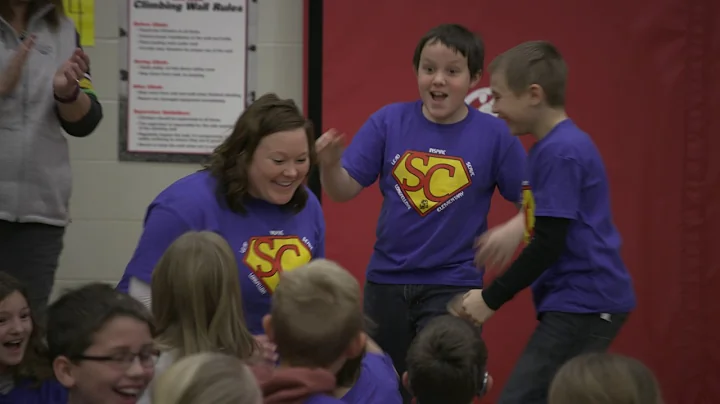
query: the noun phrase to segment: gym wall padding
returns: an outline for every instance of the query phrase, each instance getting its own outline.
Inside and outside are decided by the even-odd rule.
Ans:
[[[459,0],[445,4],[427,0],[397,0],[381,2],[360,2],[305,0],[309,3],[322,3],[322,29],[322,86],[308,86],[307,92],[321,91],[321,122],[316,122],[323,130],[333,127],[352,135],[375,110],[388,103],[418,98],[411,59],[417,41],[430,27],[447,22],[461,23],[482,34],[486,44],[486,64],[499,53],[526,40],[545,39],[557,44],[569,64],[568,111],[573,120],[591,134],[604,157],[611,184],[614,219],[624,238],[623,256],[634,277],[639,305],[612,350],[639,358],[655,370],[669,404],[720,403],[720,318],[720,259],[714,237],[720,226],[720,29],[720,3],[715,0],[652,0],[588,2],[561,0],[546,2],[502,2]],[[327,256],[347,267],[362,281],[373,246],[381,196],[376,186],[349,203],[339,204],[322,197],[327,227]],[[488,321],[484,332],[490,351],[490,369],[497,384],[485,402],[493,403],[536,323],[530,297],[526,290]],[[490,216],[491,225],[504,221],[514,213],[514,207],[496,197]],[[489,79],[485,75],[479,87],[486,87]]]

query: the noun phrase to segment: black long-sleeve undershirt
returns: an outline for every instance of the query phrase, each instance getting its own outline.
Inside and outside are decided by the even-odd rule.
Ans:
[[[532,284],[542,273],[559,259],[566,245],[566,238],[569,225],[572,220],[563,218],[538,216],[535,222],[534,235],[531,241],[523,250],[520,255],[511,265],[506,272],[494,280],[482,293],[483,298],[488,307],[493,310],[497,310],[521,291]]]

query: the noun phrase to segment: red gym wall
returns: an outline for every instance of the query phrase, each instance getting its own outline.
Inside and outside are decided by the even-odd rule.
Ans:
[[[445,5],[431,0],[396,0],[379,2],[324,1],[322,33],[322,120],[316,123],[324,130],[333,127],[352,135],[372,113],[386,103],[415,99],[418,95],[411,60],[416,41],[432,26],[447,22],[461,23],[482,34],[486,44],[486,65],[498,53],[526,40],[545,39],[554,42],[566,57],[570,70],[568,94],[569,115],[592,135],[605,159],[611,183],[615,220],[624,238],[623,256],[634,277],[639,306],[612,349],[641,359],[656,372],[669,404],[720,403],[720,330],[719,323],[720,257],[711,251],[714,233],[720,226],[720,41],[720,2],[709,0],[652,0],[588,2],[561,0],[549,2],[497,2],[474,0],[456,0]],[[373,247],[375,227],[382,199],[377,187],[366,190],[351,203],[337,204],[322,198],[327,224],[327,256],[349,268],[361,281]],[[490,369],[496,380],[496,388],[484,402],[493,403],[536,322],[529,294],[525,291],[490,320],[484,332],[490,351]],[[513,208],[498,198],[490,216],[491,226],[511,217]],[[483,94],[471,103],[477,107],[486,100]],[[488,86],[486,75],[478,88]]]

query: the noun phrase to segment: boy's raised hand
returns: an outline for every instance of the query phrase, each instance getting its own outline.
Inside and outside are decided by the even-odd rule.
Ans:
[[[328,167],[339,164],[345,147],[345,134],[339,132],[335,129],[330,129],[317,139],[315,145],[319,163],[323,167]]]
[[[524,233],[524,224],[522,215],[519,215],[506,223],[489,230],[478,238],[475,243],[476,252],[475,255],[475,263],[479,268],[485,266],[485,267],[497,270],[504,268],[511,260],[522,240]]]

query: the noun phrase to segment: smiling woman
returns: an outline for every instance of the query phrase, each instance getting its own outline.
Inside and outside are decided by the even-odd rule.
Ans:
[[[211,231],[223,236],[232,249],[237,263],[245,317],[249,331],[255,335],[263,334],[261,318],[269,312],[270,299],[282,271],[288,271],[324,255],[325,224],[319,202],[303,183],[315,159],[314,137],[311,123],[304,117],[292,100],[283,100],[273,94],[266,94],[249,106],[239,118],[232,133],[214,152],[208,165],[202,170],[179,180],[163,191],[150,205],[146,214],[144,230],[136,250],[117,288],[129,293],[150,306],[151,302],[150,282],[154,268],[165,251],[177,238],[189,231]]]

